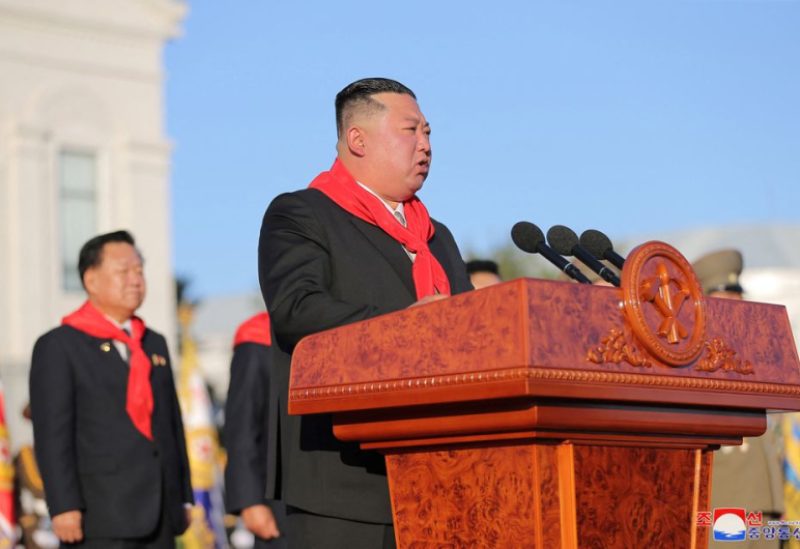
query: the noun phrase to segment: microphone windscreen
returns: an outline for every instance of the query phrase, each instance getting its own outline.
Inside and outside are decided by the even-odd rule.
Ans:
[[[611,241],[605,234],[597,230],[590,229],[583,232],[580,238],[580,244],[585,248],[593,255],[597,257],[604,257],[607,251],[614,249]]]
[[[565,226],[561,225],[555,225],[548,230],[547,239],[549,246],[560,255],[567,256],[573,255],[573,248],[580,242],[577,236],[572,230]]]
[[[520,221],[514,225],[511,231],[511,236],[513,241],[518,248],[529,253],[537,253],[537,247],[544,242],[544,236],[541,230],[535,224],[524,221]]]

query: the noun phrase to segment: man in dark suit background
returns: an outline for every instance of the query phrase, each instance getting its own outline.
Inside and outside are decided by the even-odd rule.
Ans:
[[[227,512],[240,515],[245,526],[255,537],[255,548],[283,549],[287,547],[286,538],[280,534],[286,518],[285,505],[278,499],[280,495],[277,481],[278,407],[273,372],[276,366],[273,354],[281,352],[272,346],[269,315],[265,312],[251,317],[238,327],[234,340],[234,352],[231,364],[231,372],[225,411],[225,444],[228,456],[225,472],[225,499]]]
[[[78,270],[89,299],[77,310],[63,319],[62,325],[41,336],[34,346],[30,378],[30,389],[35,452],[39,464],[54,531],[61,541],[95,548],[174,547],[174,538],[187,527],[187,508],[193,501],[183,428],[165,338],[144,326],[144,321],[133,315],[146,297],[142,258],[131,235],[123,230],[94,237],[81,247]]]
[[[480,289],[501,283],[502,279],[500,276],[498,264],[494,260],[476,259],[466,262],[466,267],[471,283],[475,289]]]
[[[375,78],[356,81],[342,90],[336,97],[337,159],[330,171],[321,173],[308,189],[276,197],[265,214],[259,246],[259,278],[279,347],[290,353],[302,336],[439,299],[471,289],[464,264],[452,235],[445,226],[431,219],[416,195],[427,177],[431,161],[430,128],[410,88],[390,79]],[[331,415],[290,417],[285,413],[289,366],[285,364],[276,371],[281,377],[281,409],[282,493],[287,506],[289,545],[297,548],[372,548],[395,547],[384,457],[375,452],[361,451],[357,444],[340,442],[333,437]]]

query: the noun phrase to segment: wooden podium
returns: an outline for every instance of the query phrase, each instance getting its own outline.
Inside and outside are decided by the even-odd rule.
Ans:
[[[765,432],[767,410],[800,410],[800,364],[786,312],[783,306],[703,298],[691,267],[672,247],[655,242],[638,247],[626,260],[621,288],[587,286],[574,283],[521,279],[304,338],[295,350],[291,372],[289,413],[296,414],[333,413],[335,436],[385,453],[397,539],[399,548],[560,548],[707,547],[709,527],[697,526],[698,512],[708,511],[713,450]]]

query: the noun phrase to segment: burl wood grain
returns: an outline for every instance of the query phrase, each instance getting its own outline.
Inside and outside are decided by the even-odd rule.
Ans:
[[[698,450],[638,448],[549,442],[517,443],[505,446],[469,447],[389,454],[387,460],[397,540],[401,549],[445,548],[584,549],[673,548],[704,549],[707,542],[707,529],[695,527],[696,510],[707,510],[710,453]]]
[[[446,308],[437,307],[435,303],[413,308],[316,334],[303,339],[294,352],[291,383],[293,387],[313,387],[323,385],[350,384],[383,379],[389,380],[482,371],[509,366],[525,365],[524,286],[519,281],[500,285],[490,292],[471,292],[448,299]]]
[[[536,547],[536,503],[538,492],[534,453],[535,447],[529,443],[502,447],[465,448],[442,451],[401,453],[387,456],[387,463],[398,547],[409,549],[436,548],[454,548],[495,549]]]
[[[561,498],[559,493],[558,444],[536,444],[535,449],[536,467],[536,482],[539,507],[537,525],[537,549],[556,548],[562,547],[562,519]]]
[[[626,448],[595,446],[576,446],[574,450],[576,489],[575,493],[579,547],[600,549],[641,547],[690,548],[695,519],[693,511],[696,494],[696,459],[698,450],[660,450],[648,448]]]

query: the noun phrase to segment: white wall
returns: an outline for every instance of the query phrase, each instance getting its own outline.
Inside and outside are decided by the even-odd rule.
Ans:
[[[83,301],[83,293],[65,293],[62,282],[58,206],[57,156],[62,147],[89,149],[97,154],[97,232],[124,228],[131,230],[145,256],[149,295],[140,313],[148,324],[175,342],[174,292],[169,214],[170,143],[165,133],[162,53],[165,41],[178,35],[186,4],[175,0],[0,0],[0,259],[0,371],[6,391],[7,413],[14,448],[30,440],[30,430],[20,422],[19,411],[27,398],[27,374],[31,349],[35,339]]]

